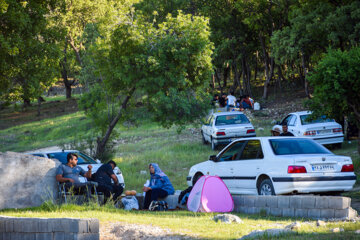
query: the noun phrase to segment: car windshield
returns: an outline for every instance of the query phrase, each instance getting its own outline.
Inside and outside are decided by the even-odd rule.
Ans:
[[[272,139],[270,140],[269,140],[272,148],[275,154],[278,155],[301,154],[331,154],[331,152],[324,147],[317,143],[309,139]]]
[[[96,164],[97,162],[90,157],[84,154],[85,153],[77,152],[73,152],[78,156],[78,160],[77,164],[79,165],[84,164]],[[54,153],[49,153],[47,154],[49,158],[54,158],[59,160],[62,164],[66,164],[67,162],[67,154],[70,152],[56,152]]]
[[[310,114],[306,114],[308,115],[302,115],[300,116],[301,124],[304,125],[312,124],[317,123],[336,122],[334,121],[336,120],[332,119],[327,118],[324,114],[322,117],[315,119],[310,119]]]
[[[247,117],[243,114],[238,114],[234,115],[226,115],[218,116],[216,119],[215,125],[217,126],[222,125],[226,125],[241,124],[245,124],[249,123],[249,121]]]

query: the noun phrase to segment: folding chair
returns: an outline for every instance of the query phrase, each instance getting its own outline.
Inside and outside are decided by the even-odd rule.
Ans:
[[[65,183],[62,183],[58,182],[58,189],[59,197],[62,199],[60,200],[64,199],[64,203],[67,204],[68,202],[68,196],[73,196],[74,193],[70,191],[67,190],[65,186]],[[97,203],[100,204],[99,199],[99,195],[102,195],[102,193],[97,191],[97,189],[98,183],[93,181],[88,181],[86,182],[89,188],[90,185],[92,191],[96,198]],[[79,202],[80,204],[80,201]]]

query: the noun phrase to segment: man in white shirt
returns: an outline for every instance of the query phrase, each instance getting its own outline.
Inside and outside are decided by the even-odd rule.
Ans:
[[[234,94],[232,90],[226,98],[227,100],[227,111],[231,110],[230,109],[230,108],[234,108],[236,104],[236,97],[232,95]]]

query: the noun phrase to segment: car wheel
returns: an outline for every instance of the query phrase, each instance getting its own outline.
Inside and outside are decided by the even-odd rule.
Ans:
[[[264,179],[261,183],[258,189],[258,194],[261,195],[275,195],[275,193],[273,185],[270,179]]]
[[[202,131],[201,132],[202,138],[202,142],[205,146],[207,143],[207,142]]]
[[[195,184],[199,179],[200,178],[204,175],[200,173],[198,173],[194,176],[193,181],[193,185],[192,186],[196,185]]]
[[[213,139],[211,137],[211,146],[212,150],[216,150],[216,146],[217,147]]]

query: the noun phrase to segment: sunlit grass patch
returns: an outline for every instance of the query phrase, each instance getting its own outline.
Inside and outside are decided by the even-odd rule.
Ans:
[[[295,221],[295,219],[283,218],[255,215],[235,214],[243,220],[243,223],[237,224],[236,223],[228,224],[214,221],[213,218],[217,213],[195,213],[187,211],[174,211],[160,212],[138,211],[126,211],[107,205],[101,207],[94,204],[85,206],[69,205],[63,205],[53,209],[43,205],[41,207],[19,210],[4,210],[0,211],[0,215],[14,216],[19,217],[36,217],[59,218],[63,217],[84,218],[98,218],[101,224],[105,224],[108,222],[122,222],[136,224],[141,224],[155,226],[170,230],[175,233],[184,234],[191,237],[210,239],[237,239],[255,230],[264,230],[272,228],[283,228]],[[349,239],[356,239],[355,230],[360,229],[360,222],[341,222],[327,223],[325,227],[316,227],[316,221],[310,220],[300,220],[301,226],[295,233],[295,235],[283,235],[279,237],[271,237],[270,239],[307,239],[311,238],[320,239],[340,239],[345,236]],[[337,227],[346,230],[340,234],[332,234],[331,230]],[[260,239],[269,239],[265,236]]]

